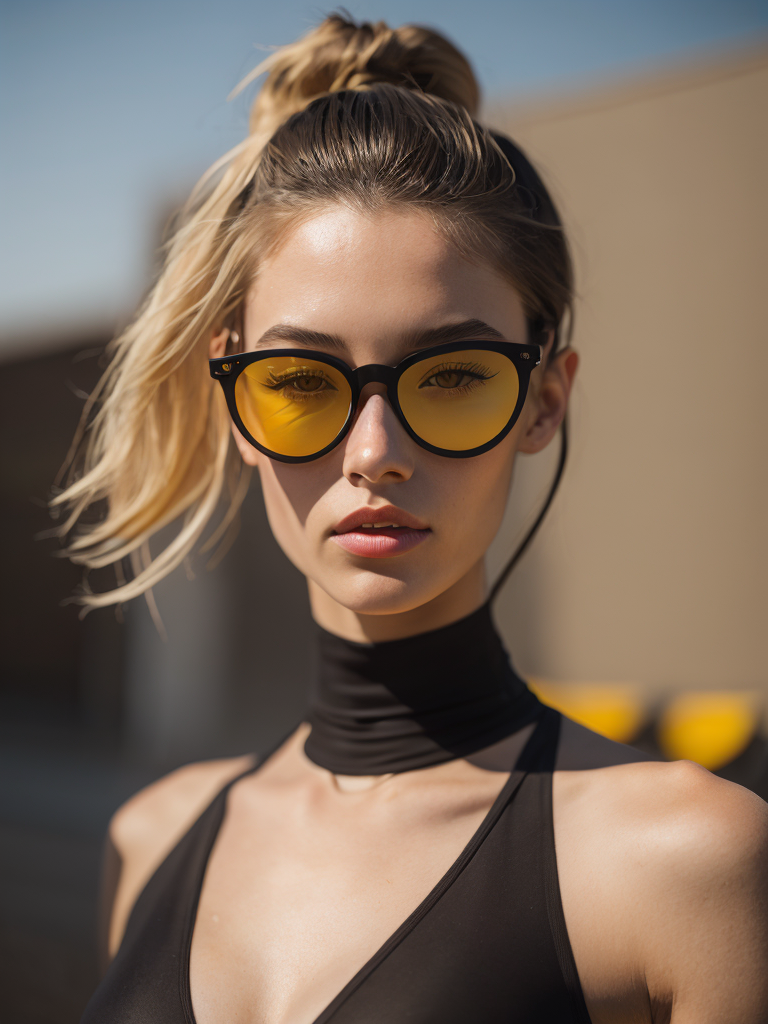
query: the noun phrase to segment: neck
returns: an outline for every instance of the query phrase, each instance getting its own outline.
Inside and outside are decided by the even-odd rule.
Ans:
[[[318,663],[307,720],[311,728],[304,750],[310,759],[333,774],[345,776],[379,776],[431,766],[475,753],[518,730],[537,716],[540,705],[513,670],[493,623],[486,603],[470,615],[433,631],[385,642],[370,643],[354,642],[327,632],[319,631]]]
[[[312,617],[322,629],[344,639],[361,643],[375,643],[401,639],[436,630],[465,618],[481,607],[487,601],[487,589],[484,564],[481,560],[460,580],[436,596],[413,607],[389,601],[387,608],[377,612],[347,607],[334,599],[312,580],[307,580]]]

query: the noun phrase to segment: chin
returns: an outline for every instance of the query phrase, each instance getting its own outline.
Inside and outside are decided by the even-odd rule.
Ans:
[[[430,602],[450,587],[453,581],[429,580],[424,574],[392,575],[366,570],[341,574],[331,579],[316,579],[317,583],[333,600],[354,613],[365,615],[391,615],[409,612]]]

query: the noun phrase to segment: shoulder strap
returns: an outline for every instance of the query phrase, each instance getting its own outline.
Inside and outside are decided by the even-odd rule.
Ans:
[[[555,842],[553,812],[552,781],[556,758],[562,715],[548,706],[544,711],[547,720],[545,740],[537,752],[536,763],[530,770],[538,775],[537,784],[542,839],[540,867],[542,875],[548,921],[563,981],[569,997],[573,1019],[576,1024],[591,1024],[568,934],[560,893]]]
[[[560,731],[561,715],[554,709],[543,704],[536,726],[527,741],[515,764],[515,771],[530,772],[553,772],[555,764]]]

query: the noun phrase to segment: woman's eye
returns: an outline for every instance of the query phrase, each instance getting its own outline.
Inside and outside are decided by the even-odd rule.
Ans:
[[[265,382],[266,386],[273,390],[282,392],[287,396],[299,397],[316,395],[337,390],[331,381],[318,374],[298,374],[281,378],[272,376]]]
[[[434,386],[446,389],[453,389],[464,385],[471,380],[478,379],[468,374],[457,371],[443,371],[443,372],[435,374],[428,381]]]
[[[310,393],[325,389],[326,382],[323,378],[310,376],[292,378],[290,384],[300,391],[306,393]]]
[[[434,388],[446,391],[458,391],[465,392],[483,384],[486,380],[495,375],[479,366],[446,366],[434,368],[422,378],[419,388]]]

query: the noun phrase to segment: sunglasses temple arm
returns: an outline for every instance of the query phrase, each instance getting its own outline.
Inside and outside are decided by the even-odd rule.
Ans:
[[[563,420],[560,427],[560,450],[556,470],[545,501],[536,519],[493,585],[490,592],[488,603],[492,603],[495,599],[516,565],[529,546],[546,515],[550,507],[561,480],[567,459],[568,449],[568,438],[567,415]]]

